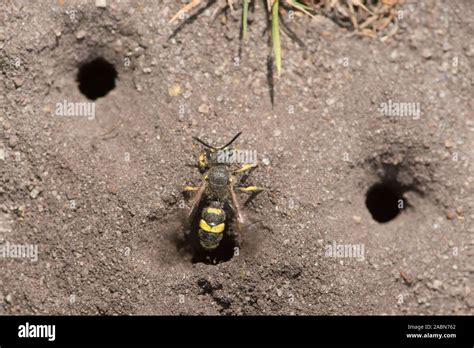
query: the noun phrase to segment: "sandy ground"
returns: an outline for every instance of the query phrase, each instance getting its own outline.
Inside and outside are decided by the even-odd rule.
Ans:
[[[8,1],[0,13],[0,224],[0,240],[3,246],[25,245],[38,248],[37,260],[4,254],[0,262],[0,314],[10,314],[472,314],[474,306],[474,178],[473,174],[474,116],[474,6],[470,0],[448,1],[434,0],[405,2],[399,33],[387,41],[355,36],[325,17],[297,16],[287,23],[304,43],[303,47],[283,33],[283,74],[273,81],[268,72],[269,47],[262,3],[257,3],[249,29],[249,38],[239,54],[240,10],[211,22],[212,7],[183,25],[166,23],[183,4],[172,1],[108,3],[106,8],[62,2]],[[237,146],[258,152],[259,166],[246,181],[268,188],[245,205],[244,211],[255,223],[235,255],[224,263],[192,262],[191,255],[178,249],[182,229],[178,217],[184,202],[181,190],[186,183],[199,184],[201,176],[195,165],[201,147],[191,139],[195,135],[219,146],[242,130]],[[76,82],[79,67],[101,56],[118,74],[113,90],[95,101],[95,117],[59,116],[57,104],[90,102]],[[385,223],[376,222],[365,204],[369,189],[380,182],[382,191],[371,203],[383,216],[394,198],[403,205],[395,218]],[[417,105],[410,115],[383,113],[383,105],[403,105]],[[362,252],[357,255],[327,253],[333,245]],[[234,252],[227,244],[221,255]]]

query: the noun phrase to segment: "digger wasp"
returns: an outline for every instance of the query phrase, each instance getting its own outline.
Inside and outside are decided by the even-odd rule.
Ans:
[[[197,137],[192,138],[205,147],[200,153],[199,157],[198,166],[202,175],[202,182],[200,186],[184,186],[184,192],[194,192],[194,196],[191,201],[191,207],[187,217],[188,227],[194,225],[201,250],[205,252],[212,252],[218,248],[225,234],[229,230],[226,225],[230,215],[234,217],[237,223],[237,234],[233,234],[237,241],[237,245],[241,244],[240,234],[248,223],[247,219],[241,209],[236,192],[258,193],[264,189],[257,186],[240,186],[241,175],[247,174],[257,166],[256,160],[252,163],[239,163],[239,167],[235,166],[235,161],[228,161],[229,157],[224,155],[232,154],[236,150],[230,146],[243,133],[239,131],[226,145],[219,147],[212,146]]]

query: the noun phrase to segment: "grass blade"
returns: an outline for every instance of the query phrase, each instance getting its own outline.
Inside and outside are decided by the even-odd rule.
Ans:
[[[313,18],[316,18],[307,10],[311,10],[311,8],[301,3],[296,0],[290,0],[288,3],[293,7],[310,16]]]
[[[275,0],[272,6],[272,16],[271,20],[272,34],[272,46],[273,44],[275,62],[277,70],[277,76],[279,77],[281,73],[281,45],[279,29],[279,0]]]
[[[247,36],[247,28],[248,16],[249,4],[250,0],[243,0],[243,8],[242,27],[242,37],[243,41],[245,41]]]

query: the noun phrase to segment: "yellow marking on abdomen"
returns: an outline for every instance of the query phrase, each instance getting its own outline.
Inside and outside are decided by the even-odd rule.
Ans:
[[[217,215],[222,215],[223,212],[222,209],[218,208],[208,207],[207,210],[208,213],[213,213]]]
[[[203,219],[201,219],[199,225],[200,228],[206,232],[217,233],[221,233],[223,232],[225,227],[225,223],[221,223],[215,226],[211,226],[207,224],[207,222]]]

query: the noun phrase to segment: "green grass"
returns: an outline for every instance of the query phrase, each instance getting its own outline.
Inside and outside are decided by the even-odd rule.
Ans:
[[[272,6],[271,15],[271,23],[272,33],[271,35],[272,39],[272,43],[274,54],[275,63],[277,71],[278,78],[281,74],[281,42],[280,38],[279,19],[279,0],[275,0]]]
[[[282,70],[281,41],[280,34],[279,19],[280,1],[312,17],[314,16],[309,12],[312,8],[296,0],[267,0],[267,3],[270,8],[271,34],[271,39],[274,57],[274,61],[276,66],[277,76],[280,77]],[[249,5],[252,0],[242,0],[242,39],[245,43],[247,39],[248,33],[248,23]],[[202,0],[189,0],[191,1],[184,6],[171,18],[170,23],[176,20],[181,16],[195,8],[201,4]]]
[[[243,41],[245,41],[247,37],[248,13],[249,8],[249,4],[250,0],[243,0],[243,6],[242,25],[242,37]]]
[[[393,9],[399,3],[395,0],[392,5],[384,5],[386,9],[380,12],[378,2],[370,7],[370,2],[361,0],[323,0],[323,4],[330,5],[331,11],[335,12],[349,19],[353,22],[356,21],[353,7],[362,8],[365,12],[366,16],[359,20],[360,23],[354,24],[354,30],[358,30],[358,24],[365,23],[371,19],[371,24],[366,25],[365,30],[376,34],[379,30],[377,26],[380,20],[386,21],[385,17],[390,16],[389,19],[395,17]],[[281,7],[285,9],[290,7],[313,18],[315,17],[311,12],[317,10],[309,4],[315,5],[316,1],[304,0],[265,0],[269,14],[269,21],[271,25],[271,42],[273,53],[274,63],[276,67],[276,75],[280,78],[282,71],[282,58],[279,19]],[[242,5],[242,22],[241,26],[242,30],[241,36],[242,42],[246,42],[248,35],[248,26],[249,6],[252,0],[244,0],[240,0]],[[170,23],[176,20],[201,5],[206,0],[190,0],[171,18]],[[232,5],[235,1],[228,0],[224,8]],[[388,33],[382,40],[394,35],[395,31],[392,33]],[[366,33],[362,35],[370,35]],[[253,0],[256,2],[260,0]]]

